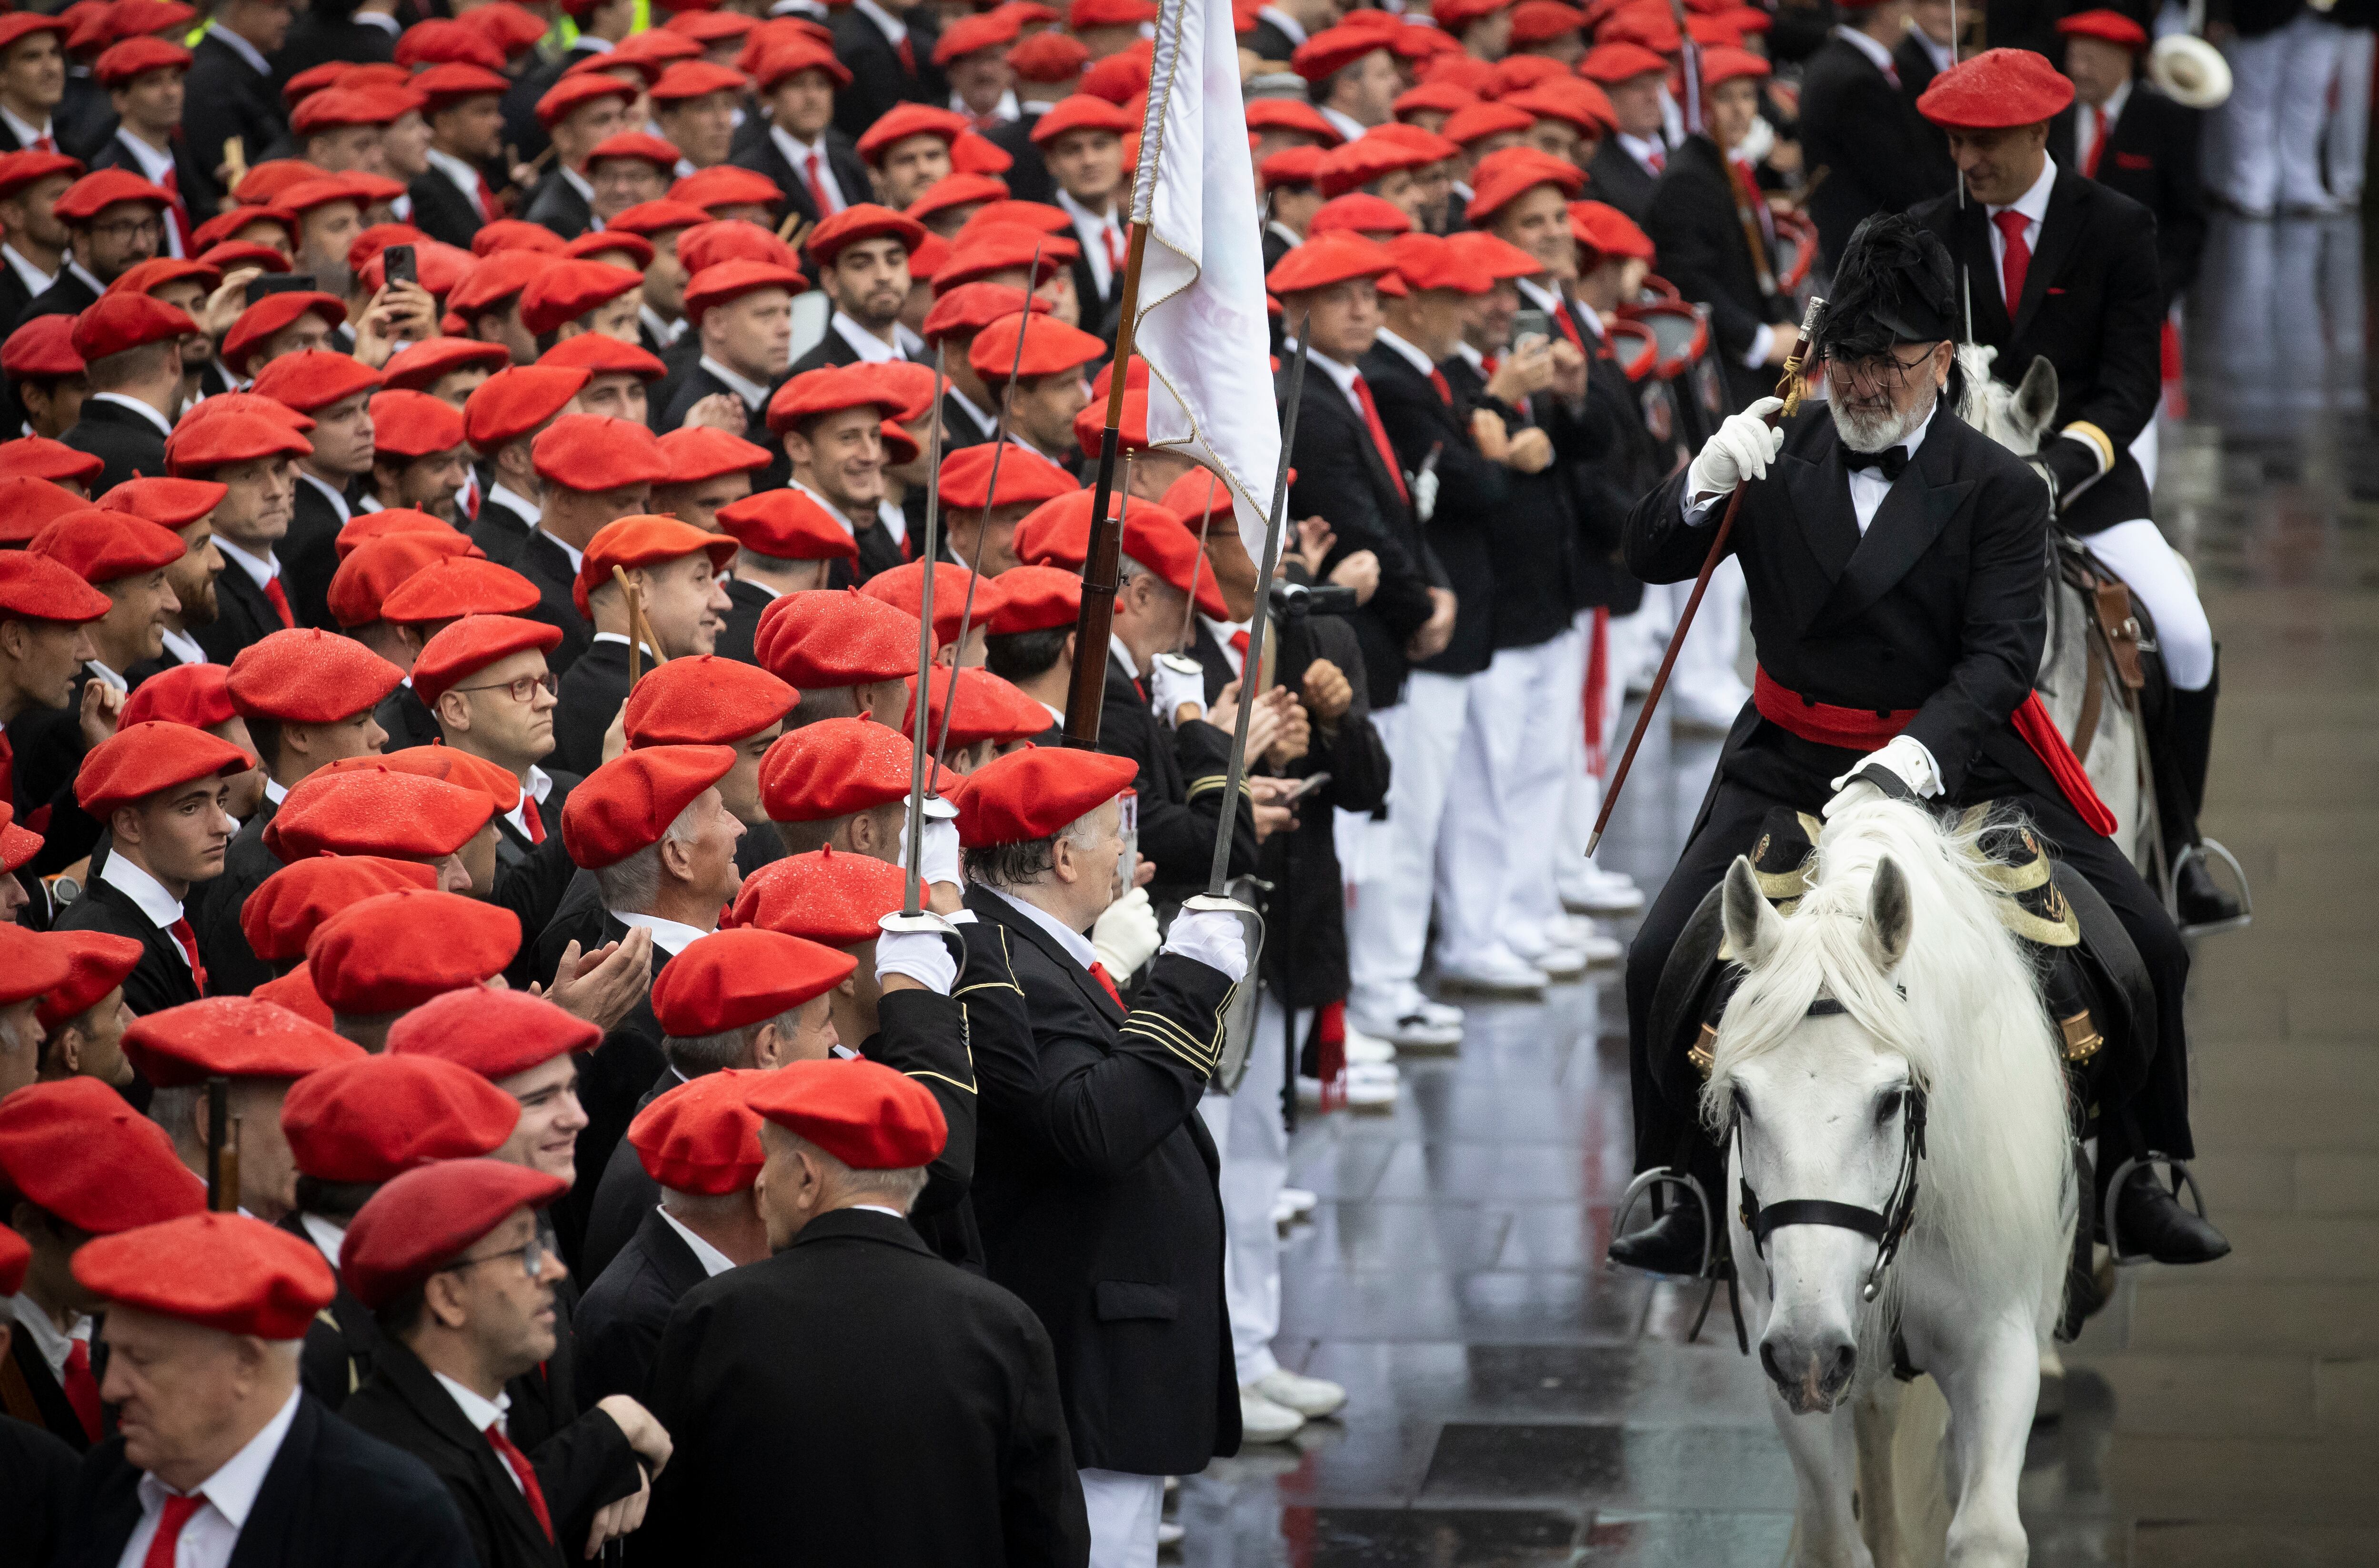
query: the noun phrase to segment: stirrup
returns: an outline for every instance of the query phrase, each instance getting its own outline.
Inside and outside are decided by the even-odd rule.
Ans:
[[[1704,1225],[1701,1260],[1693,1278],[1712,1279],[1711,1270],[1714,1236],[1713,1212],[1702,1185],[1690,1173],[1681,1173],[1667,1167],[1654,1167],[1636,1176],[1626,1188],[1612,1221],[1611,1234],[1614,1242],[1626,1234],[1625,1224],[1637,1203],[1650,1191],[1660,1187],[1681,1187],[1689,1194],[1700,1211]],[[1610,1260],[1611,1267],[1634,1267]]]
[[[2173,1176],[2171,1189],[2176,1199],[2185,1185],[2194,1212],[2201,1220],[2208,1219],[2205,1203],[2188,1162],[2154,1150],[2119,1164],[2107,1186],[2102,1206],[2103,1223],[2111,1263],[2118,1268],[2135,1266],[2155,1261],[2147,1253],[2128,1254],[2121,1248],[2117,1219],[2118,1200],[2124,1183],[2135,1167],[2162,1165],[2169,1168]]]
[[[2218,840],[2203,836],[2197,842],[2183,847],[2175,858],[2171,869],[2171,879],[2176,887],[2182,870],[2194,860],[2218,861],[2228,866],[2239,898],[2241,911],[2233,917],[2180,927],[2185,936],[2203,936],[2241,929],[2251,924],[2253,911],[2251,888],[2238,858]]]

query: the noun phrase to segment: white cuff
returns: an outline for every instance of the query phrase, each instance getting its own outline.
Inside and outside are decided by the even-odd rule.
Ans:
[[[1688,493],[1681,496],[1681,514],[1685,525],[1690,527],[1701,527],[1711,524],[1717,504],[1724,499],[1724,493],[1714,494],[1697,503]]]
[[[939,995],[949,995],[957,976],[957,967],[940,933],[918,930],[914,932],[882,932],[876,939],[876,977],[879,983],[888,975],[900,973]]]
[[[1224,911],[1206,910],[1184,910],[1176,917],[1162,951],[1190,958],[1222,971],[1235,983],[1245,979],[1249,962],[1244,929],[1238,918]]]
[[[1775,342],[1775,333],[1772,325],[1763,324],[1757,328],[1752,344],[1741,359],[1741,364],[1746,368],[1759,368],[1765,365]]]

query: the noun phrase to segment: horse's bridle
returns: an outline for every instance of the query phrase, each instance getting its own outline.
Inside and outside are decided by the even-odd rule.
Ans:
[[[1872,1302],[1879,1293],[1883,1275],[1892,1262],[1913,1220],[1919,1163],[1925,1156],[1926,1092],[1912,1080],[1903,1099],[1903,1160],[1882,1211],[1828,1200],[1792,1200],[1763,1205],[1745,1176],[1739,1176],[1740,1199],[1739,1219],[1754,1237],[1756,1251],[1764,1259],[1768,1237],[1779,1227],[1796,1224],[1821,1224],[1854,1230],[1877,1241],[1879,1250],[1862,1289],[1863,1299]],[[1806,1016],[1833,1016],[1848,1011],[1838,999],[1820,997],[1810,1004]],[[1741,1167],[1740,1116],[1732,1118],[1728,1132]]]

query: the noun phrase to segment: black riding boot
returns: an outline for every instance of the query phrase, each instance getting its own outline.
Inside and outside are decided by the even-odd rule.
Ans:
[[[2157,1179],[2155,1170],[2143,1165],[2129,1172],[2115,1197],[2116,1237],[2127,1256],[2144,1255],[2162,1264],[2178,1265],[2210,1262],[2229,1253],[2231,1245],[2216,1227],[2180,1202],[2176,1194]]]
[[[2241,911],[2238,899],[2214,881],[2202,854],[2183,854],[2199,844],[2198,818],[2203,806],[2219,683],[2217,677],[2201,691],[2169,691],[2166,719],[2155,748],[2157,802],[2168,862],[2180,867],[2175,877],[2175,900],[2178,923],[2185,928],[2216,923],[2236,918]]]
[[[1655,1199],[1661,1210],[1660,1219],[1612,1240],[1607,1255],[1612,1263],[1660,1274],[1695,1275],[1702,1269],[1706,1230],[1701,1210],[1685,1188],[1671,1185],[1659,1190]],[[1725,1160],[1719,1148],[1697,1129],[1686,1160],[1686,1170],[1699,1184],[1712,1209],[1713,1223],[1724,1212]],[[1722,1249],[1726,1243],[1722,1235],[1712,1238],[1711,1247]]]

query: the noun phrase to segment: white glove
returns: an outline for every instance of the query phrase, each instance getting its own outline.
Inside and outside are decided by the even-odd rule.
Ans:
[[[1755,166],[1764,161],[1776,146],[1776,134],[1773,127],[1762,116],[1755,115],[1745,136],[1729,153],[1732,158]]]
[[[1757,400],[1742,412],[1728,417],[1695,458],[1688,471],[1685,501],[1689,508],[1705,498],[1728,494],[1746,478],[1765,477],[1769,465],[1780,451],[1785,436],[1781,428],[1766,425],[1765,416],[1782,408],[1782,400],[1771,396]]]
[[[1176,917],[1162,951],[1189,958],[1220,971],[1235,983],[1244,979],[1249,962],[1244,926],[1237,916],[1221,911],[1186,909]]]
[[[922,879],[928,884],[949,884],[962,887],[960,836],[955,820],[938,817],[928,812],[921,839],[919,866]]]
[[[1923,800],[1940,792],[1940,781],[1929,750],[1914,738],[1903,734],[1893,738],[1881,748],[1866,755],[1844,774],[1829,782],[1836,793],[1823,809],[1823,815],[1830,820],[1842,812],[1886,796],[1886,791],[1871,781],[1854,777],[1869,767],[1879,767],[1900,779],[1913,796]]]
[[[1195,659],[1170,654],[1156,657],[1150,679],[1153,709],[1167,727],[1174,725],[1180,707],[1185,705],[1194,706],[1202,715],[1205,707],[1204,671]]]
[[[1112,902],[1095,922],[1090,935],[1098,961],[1119,984],[1134,973],[1156,953],[1163,936],[1145,888],[1135,887]]]
[[[876,940],[876,976],[879,985],[887,976],[900,973],[939,995],[949,995],[957,975],[957,965],[941,931],[884,931]]]
[[[1413,503],[1418,521],[1425,525],[1433,518],[1434,505],[1439,493],[1440,476],[1434,467],[1429,467],[1414,477],[1411,487]]]

